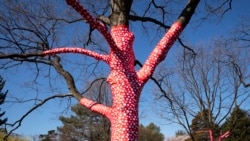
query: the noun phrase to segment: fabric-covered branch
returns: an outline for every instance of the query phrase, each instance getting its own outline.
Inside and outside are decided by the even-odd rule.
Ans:
[[[149,22],[153,23],[157,25],[158,25],[166,30],[170,28],[171,27],[167,25],[160,21],[159,21],[156,19],[149,17],[142,17],[134,15],[130,15],[129,18],[130,20],[134,21]],[[186,49],[192,52],[192,53],[195,57],[196,54],[194,50],[183,43],[182,39],[180,37],[177,39],[181,46]]]
[[[109,106],[104,106],[104,105],[88,99],[86,98],[81,98],[80,103],[82,106],[86,107],[92,111],[95,112],[99,113],[105,116],[110,119],[111,111],[112,108],[108,107]]]
[[[98,30],[104,37],[110,46],[113,47],[114,44],[115,46],[115,43],[112,38],[107,28],[104,24],[100,22],[95,18],[93,18],[93,16],[81,5],[80,4],[78,1],[79,0],[66,0],[67,4],[71,6],[89,23],[91,27]]]
[[[62,48],[57,48],[49,50],[42,52],[42,55],[51,55],[63,53],[77,53],[86,55],[94,58],[98,60],[103,60],[101,61],[107,62],[108,58],[108,56],[107,55],[103,55],[89,50],[83,48],[71,47],[64,47]]]
[[[145,83],[151,76],[153,73],[156,67],[160,62],[164,60],[167,53],[173,44],[174,42],[179,36],[183,29],[182,25],[179,23],[177,22],[173,24],[169,30],[164,36],[161,40],[157,45],[156,47],[152,52],[149,57],[146,61],[142,68],[138,71],[138,79]]]
[[[139,80],[145,83],[150,77],[153,73],[157,65],[163,60],[164,60],[167,54],[171,47],[178,38],[180,34],[185,27],[189,22],[200,0],[190,0],[186,7],[185,8],[182,12],[177,20],[171,27],[168,31],[163,37],[152,52],[149,57],[146,61],[142,68],[137,72]]]

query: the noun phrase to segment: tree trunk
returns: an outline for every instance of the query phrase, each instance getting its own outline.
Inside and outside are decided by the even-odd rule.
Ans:
[[[134,63],[135,59],[132,47],[132,45],[134,38],[133,33],[129,32],[128,27],[124,26],[118,26],[111,29],[111,34],[116,44],[117,48],[115,50],[111,50],[109,63],[111,70],[110,74],[107,80],[111,87],[113,103],[111,114],[109,118],[111,122],[111,141],[117,141],[119,140],[124,141],[138,141],[138,130],[139,126],[138,119],[138,104],[142,86],[138,79],[137,75],[134,69]]]

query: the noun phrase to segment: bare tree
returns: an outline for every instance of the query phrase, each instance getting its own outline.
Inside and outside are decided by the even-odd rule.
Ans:
[[[250,23],[249,25],[250,18],[246,16],[244,16],[240,18],[239,26],[235,29],[232,32],[231,36],[231,40],[234,40],[232,41],[238,42],[239,45],[238,46],[242,48],[245,48],[250,47]]]
[[[169,67],[168,70],[164,69],[166,75],[160,74],[158,75],[159,81],[164,90],[160,97],[172,101],[167,106],[168,108],[164,107],[164,113],[171,113],[172,115],[163,116],[168,120],[180,124],[190,136],[193,141],[195,132],[191,130],[191,121],[198,113],[202,113],[206,110],[208,114],[201,114],[200,117],[203,123],[212,131],[214,124],[221,126],[234,107],[240,105],[244,106],[249,100],[250,93],[242,79],[249,80],[249,72],[247,68],[249,57],[247,54],[246,49],[234,47],[238,44],[227,40],[226,45],[224,41],[215,41],[214,45],[209,45],[205,48],[199,49],[195,58],[185,55],[179,58],[178,64],[171,69]],[[201,129],[205,131],[209,129]],[[214,136],[217,133],[213,133]]]

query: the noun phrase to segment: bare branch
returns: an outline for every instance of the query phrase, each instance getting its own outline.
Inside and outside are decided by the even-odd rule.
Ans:
[[[110,19],[107,17],[102,15],[98,17],[98,19],[108,25],[112,24],[110,23]]]
[[[8,59],[12,58],[10,59],[20,58],[25,59],[33,57],[41,57],[44,55],[41,53],[25,53],[27,54],[13,53],[5,54],[0,52],[0,59]]]
[[[151,76],[150,78],[156,85],[160,90],[160,91],[163,95],[159,98],[164,97],[169,101],[169,102],[172,108],[172,101],[169,97],[166,91],[164,90],[159,82],[155,77]],[[138,60],[135,60],[135,65],[137,65],[137,64],[141,67],[143,67],[142,63]]]
[[[59,98],[72,97],[72,94],[56,94],[58,95],[54,95],[43,100],[39,103],[26,112],[20,119],[13,123],[12,124],[8,123],[4,124],[6,125],[14,127],[13,129],[9,131],[9,132],[4,138],[4,139],[8,139],[6,138],[10,135],[17,129],[21,126],[23,120],[35,110],[43,105],[47,102],[56,98]]]
[[[164,29],[168,29],[171,27],[167,25],[162,22],[150,17],[143,17],[134,15],[130,15],[129,18],[131,21],[136,21],[147,22],[151,22],[156,24],[164,28]]]
[[[166,30],[170,28],[170,26],[163,23],[164,22],[159,21],[156,19],[149,17],[143,17],[134,15],[130,15],[129,17],[131,21],[137,21],[146,22],[150,22],[155,24],[158,25]],[[191,48],[184,44],[182,40],[180,39],[182,38],[179,38],[177,39],[181,46],[190,51],[191,51],[194,56],[196,55],[195,51]]]
[[[54,56],[55,58],[55,62],[54,60],[53,65],[59,74],[63,76],[67,84],[69,90],[74,97],[75,97],[79,102],[82,97],[80,93],[79,92],[76,87],[75,82],[72,75],[67,71],[64,68],[63,70],[63,66],[60,63],[60,58],[58,56]]]
[[[201,0],[189,0],[187,5],[182,12],[178,18],[177,21],[183,25],[183,28],[188,24],[191,18],[194,13],[196,8],[200,1]]]
[[[243,85],[245,88],[250,87],[250,83],[246,83],[242,74],[241,67],[240,69],[239,65],[234,62],[230,62],[232,63],[236,73],[238,76],[240,81]]]
[[[106,78],[100,78],[96,79],[90,84],[88,88],[81,93],[82,95],[86,93],[89,89],[91,89],[95,82],[99,81],[100,80],[106,80]]]
[[[210,13],[211,12],[213,14],[214,14],[221,11],[221,9],[222,9],[226,6],[224,5],[228,5],[229,6],[225,9],[223,11],[221,15],[222,18],[228,11],[232,9],[232,0],[225,0],[225,1],[221,3],[221,4],[214,8],[212,6],[205,2],[205,4],[208,8]]]

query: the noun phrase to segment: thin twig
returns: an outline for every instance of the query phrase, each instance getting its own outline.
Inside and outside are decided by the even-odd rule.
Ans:
[[[33,107],[24,114],[20,119],[15,122],[11,124],[7,123],[6,122],[5,127],[6,125],[14,127],[4,138],[4,140],[7,140],[7,137],[11,135],[14,131],[20,127],[23,120],[35,110],[43,105],[47,102],[53,99],[58,98],[72,97],[72,94],[56,94],[58,95],[54,95],[47,98],[42,101],[38,104]]]

